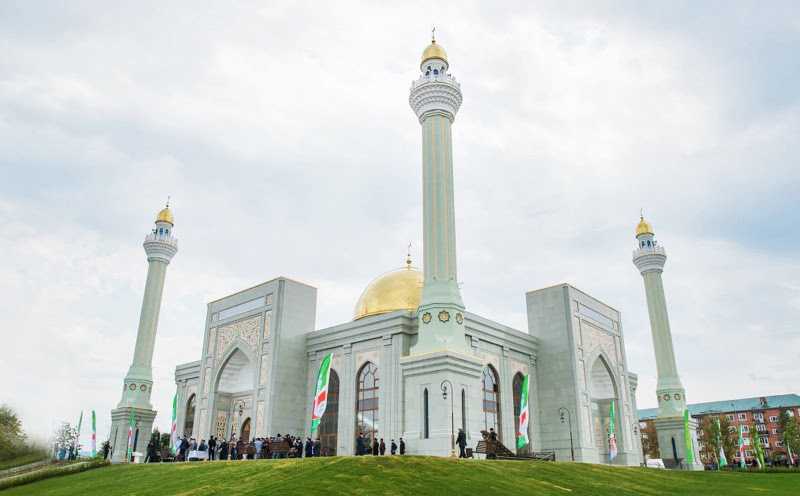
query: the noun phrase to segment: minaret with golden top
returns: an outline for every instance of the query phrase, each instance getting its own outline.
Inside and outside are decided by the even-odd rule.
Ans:
[[[464,327],[464,309],[457,278],[456,247],[454,209],[453,162],[451,126],[462,102],[462,95],[459,84],[448,72],[449,66],[445,50],[432,38],[430,45],[424,50],[420,66],[421,75],[412,85],[409,98],[409,102],[420,122],[422,129],[424,280],[422,299],[418,312],[419,326],[418,340],[412,353],[424,353],[443,350],[462,352],[466,349]]]
[[[155,221],[155,227],[150,234],[146,235],[143,246],[147,255],[148,270],[139,323],[132,363],[125,377],[121,401],[112,412],[112,438],[113,454],[112,461],[116,462],[127,461],[128,427],[132,415],[138,432],[132,441],[131,451],[140,453],[149,441],[152,424],[156,414],[150,401],[153,382],[152,371],[152,360],[167,266],[178,250],[177,240],[172,233],[175,221],[168,204],[159,212]]]

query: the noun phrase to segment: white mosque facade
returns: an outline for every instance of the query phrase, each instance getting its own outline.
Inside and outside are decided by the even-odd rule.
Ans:
[[[609,463],[610,402],[616,405],[615,427],[618,451],[614,464],[640,465],[642,458],[636,414],[636,375],[628,371],[620,312],[568,284],[531,291],[526,296],[528,329],[515,329],[467,311],[457,288],[451,126],[461,102],[461,87],[448,72],[447,55],[434,40],[423,54],[420,79],[412,83],[410,102],[423,130],[423,197],[424,271],[416,270],[409,259],[404,267],[380,276],[368,285],[357,302],[353,321],[317,330],[316,326],[317,289],[282,276],[208,303],[200,360],[176,366],[178,434],[197,438],[264,437],[284,433],[308,436],[316,374],[323,356],[333,354],[328,405],[319,429],[323,455],[353,455],[359,432],[371,439],[405,439],[409,454],[449,455],[454,431],[463,428],[473,448],[481,437],[481,431],[495,429],[502,443],[514,450],[523,376],[529,374],[529,444],[524,451],[556,450],[558,460]]]

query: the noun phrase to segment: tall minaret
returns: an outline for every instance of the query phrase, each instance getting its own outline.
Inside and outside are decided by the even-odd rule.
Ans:
[[[112,411],[112,435],[113,462],[125,461],[131,412],[139,432],[132,450],[142,452],[149,441],[153,421],[156,414],[150,401],[152,385],[152,359],[167,266],[177,252],[177,240],[172,234],[174,222],[172,213],[168,205],[158,213],[153,231],[146,236],[143,245],[148,259],[148,270],[133,360],[124,381],[122,397],[116,409]]]
[[[451,126],[462,101],[462,94],[458,83],[447,71],[449,67],[445,50],[432,37],[431,44],[424,50],[420,66],[421,75],[412,85],[409,98],[410,105],[418,118],[422,128],[424,279],[422,299],[418,312],[419,330],[417,343],[413,350],[414,354],[441,350],[462,351],[466,349],[464,327],[464,308],[457,280],[456,247],[454,212],[452,144]]]
[[[636,230],[637,248],[633,253],[633,261],[643,277],[657,367],[657,391],[659,410],[656,425],[662,459],[685,460],[685,439],[683,435],[683,416],[686,405],[685,391],[679,377],[675,357],[662,278],[663,268],[666,262],[666,252],[655,239],[652,227],[642,216]],[[694,449],[695,454],[693,467],[682,467],[696,469],[700,462],[695,438]],[[692,432],[697,422],[691,419]]]

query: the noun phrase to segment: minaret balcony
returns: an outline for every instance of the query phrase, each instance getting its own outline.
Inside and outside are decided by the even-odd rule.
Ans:
[[[664,248],[660,246],[654,246],[637,249],[633,251],[633,262],[642,274],[646,272],[650,272],[654,271],[661,272],[666,262],[666,252]]]
[[[151,233],[146,236],[143,245],[149,260],[156,260],[169,263],[178,250],[178,239],[168,234]]]
[[[454,78],[448,75],[440,76],[423,76],[412,84],[409,100],[409,104],[421,122],[425,116],[431,112],[439,111],[447,114],[450,120],[454,120],[455,116],[459,109],[463,99],[459,84]]]

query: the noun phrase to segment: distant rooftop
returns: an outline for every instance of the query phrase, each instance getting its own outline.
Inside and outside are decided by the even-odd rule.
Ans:
[[[783,395],[777,395],[728,400],[691,404],[687,405],[689,411],[691,416],[697,416],[716,413],[726,413],[736,411],[741,411],[758,410],[770,408],[800,407],[800,395],[794,394],[785,394]],[[638,413],[640,421],[647,420],[652,420],[657,418],[658,408],[651,408],[649,409],[639,409]]]

